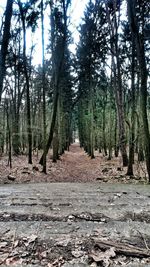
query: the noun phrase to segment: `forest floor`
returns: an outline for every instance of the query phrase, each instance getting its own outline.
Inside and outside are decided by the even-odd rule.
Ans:
[[[33,165],[28,165],[28,161],[27,156],[23,155],[17,156],[19,157],[14,156],[12,160],[12,169],[9,168],[8,163],[8,157],[2,157],[0,160],[0,184],[14,183],[51,182],[93,182],[95,181],[103,183],[130,183],[134,184],[141,183],[146,183],[146,177],[145,164],[139,162],[135,160],[134,169],[134,176],[132,177],[126,176],[127,168],[122,168],[121,157],[116,158],[112,158],[112,160],[108,160],[106,155],[104,156],[96,151],[95,154],[95,159],[91,160],[89,156],[80,148],[78,143],[74,143],[76,144],[71,145],[70,150],[61,156],[60,160],[57,161],[57,163],[53,163],[51,157],[52,159],[51,150],[47,158],[47,176],[42,171],[42,167],[38,164],[40,155],[33,155]]]
[[[108,161],[106,157],[104,158],[96,152],[96,158],[91,160],[76,143],[70,147],[70,152],[66,152],[57,163],[53,164],[49,156],[48,162],[48,174],[44,175],[41,171],[41,167],[35,157],[33,166],[28,166],[27,159],[23,156],[13,159],[13,167],[11,171],[7,166],[7,159],[2,157],[0,171],[1,178],[0,195],[0,266],[4,267],[8,266],[37,267],[43,266],[50,267],[85,267],[89,266],[94,267],[100,266],[107,267],[119,267],[123,266],[134,267],[150,267],[150,185],[146,184],[144,176],[144,167],[138,169],[135,164],[135,177],[126,177],[126,168],[122,169],[120,158]],[[7,176],[14,177],[14,181],[11,181]]]

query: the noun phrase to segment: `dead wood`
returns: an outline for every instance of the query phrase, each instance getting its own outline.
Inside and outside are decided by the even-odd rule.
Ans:
[[[150,257],[150,250],[146,249],[145,249],[131,245],[130,245],[126,243],[120,243],[118,242],[105,240],[93,239],[95,245],[93,246],[102,250],[106,250],[112,247],[116,248],[115,249],[116,254],[122,254],[126,256],[141,258],[146,257]]]

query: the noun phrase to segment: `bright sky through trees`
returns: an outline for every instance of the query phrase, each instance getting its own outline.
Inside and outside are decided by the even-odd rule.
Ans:
[[[84,11],[85,7],[88,2],[88,0],[72,0],[72,4],[69,11],[70,19],[70,24],[69,28],[72,33],[74,43],[70,45],[70,48],[72,52],[75,52],[76,44],[78,43],[79,39],[79,34],[77,28],[79,25],[83,16]],[[42,50],[41,45],[41,41],[39,38],[39,36],[41,36],[40,21],[39,19],[39,27],[34,34],[31,34],[31,33],[30,29],[27,34],[28,41],[27,44],[28,48],[30,48],[33,42],[34,43],[35,42],[36,43],[33,61],[33,64],[36,65],[41,64],[41,59],[39,55],[39,51],[41,52]],[[48,12],[47,11],[45,14],[45,46],[49,45],[48,44],[48,35],[49,23]],[[0,3],[0,21],[2,17],[5,10],[6,2],[6,0],[1,0]]]

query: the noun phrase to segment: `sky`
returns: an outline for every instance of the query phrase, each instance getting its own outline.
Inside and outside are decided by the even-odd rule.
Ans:
[[[84,11],[85,7],[88,2],[88,0],[72,0],[72,4],[70,9],[69,12],[71,15],[70,22],[70,26],[69,28],[73,35],[74,43],[70,45],[70,48],[73,53],[75,52],[76,44],[79,40],[79,34],[77,30],[77,28],[81,21],[81,19],[83,16]],[[30,32],[28,32],[27,37],[27,47],[31,47],[30,46],[32,42],[32,38],[36,44],[33,61],[33,64],[36,65],[41,64],[41,60],[43,60],[39,57],[39,53],[40,55],[42,50],[41,47],[41,39],[38,37],[41,36],[40,30],[41,29],[37,30],[33,37]],[[47,14],[45,14],[45,46],[47,46],[48,42],[47,40],[46,42],[48,32],[49,20]],[[0,20],[1,20],[3,13],[5,9],[6,4],[6,0],[0,0]],[[39,21],[39,29],[40,27],[40,19]],[[0,24],[1,26],[1,22]]]

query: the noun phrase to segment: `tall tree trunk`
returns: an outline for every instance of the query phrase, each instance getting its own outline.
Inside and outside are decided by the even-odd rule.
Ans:
[[[20,121],[19,114],[15,114],[15,117],[13,123],[13,132],[12,141],[13,151],[15,155],[19,155],[20,153],[20,136],[19,121]]]
[[[106,9],[107,17],[110,29],[111,48],[112,54],[112,63],[114,75],[113,79],[114,79],[115,96],[118,116],[119,134],[119,144],[121,152],[123,164],[123,166],[127,166],[128,164],[128,159],[126,149],[126,145],[125,126],[125,120],[124,101],[122,79],[120,61],[119,51],[118,42],[118,28],[119,26],[117,20],[117,14],[116,16],[117,10],[117,4],[116,0],[113,0],[113,18],[111,18],[111,16],[109,12],[108,4],[106,2]],[[118,21],[120,21],[119,18]],[[116,63],[115,61],[116,58]]]
[[[46,145],[45,150],[43,153],[41,158],[40,159],[39,164],[43,165],[43,161],[44,153],[47,155],[48,152],[52,142],[53,136],[55,125],[57,113],[58,96],[59,95],[58,88],[59,84],[57,81],[57,87],[56,85],[55,91],[53,103],[53,111],[51,123],[49,135]]]
[[[58,124],[57,126],[56,124],[55,129],[53,136],[53,162],[57,162],[57,161],[59,158],[58,149],[59,149],[58,134]]]
[[[114,151],[115,157],[118,157],[119,153],[119,149],[118,138],[118,124],[117,111],[115,111],[115,126],[114,141],[115,141],[114,144]]]
[[[90,148],[91,152],[90,150],[91,153],[90,155],[92,160],[93,159],[95,158],[94,153],[94,115],[93,100],[93,88],[90,83],[90,92],[91,90],[90,96],[91,94],[89,102],[91,103],[89,103],[90,107],[90,142],[91,150]]]
[[[110,97],[109,115],[109,129],[108,144],[108,160],[111,160],[112,158],[112,134],[113,120],[112,111],[111,104],[112,94]]]
[[[43,158],[45,153],[47,155],[48,152],[52,142],[55,125],[57,114],[57,110],[59,94],[60,75],[64,60],[64,53],[66,45],[67,33],[67,17],[66,13],[67,11],[67,7],[65,7],[65,0],[63,0],[62,3],[63,7],[64,27],[64,35],[60,37],[56,36],[58,37],[58,40],[55,40],[55,35],[54,33],[56,24],[55,26],[55,24],[53,10],[53,6],[52,2],[50,2],[51,14],[51,35],[52,43],[51,47],[52,51],[52,61],[53,75],[52,80],[54,89],[53,104],[53,110],[49,135],[46,146],[45,145],[45,150],[39,162],[42,166],[43,164]]]
[[[46,154],[47,156],[46,149],[46,104],[45,93],[46,89],[45,86],[46,88],[45,79],[45,64],[44,60],[45,60],[44,42],[45,44],[44,39],[44,22],[43,5],[43,0],[41,2],[41,20],[42,36],[42,78],[43,100],[43,140],[44,138],[43,143],[43,171],[46,175]]]
[[[10,103],[8,103],[8,99],[6,103],[7,113],[7,124],[8,138],[8,147],[9,145],[8,154],[8,165],[11,169],[12,167],[12,152],[11,137],[11,133],[10,118]]]
[[[103,112],[102,110],[103,114],[103,123],[102,121],[103,125],[102,127],[103,135],[103,145],[104,155],[107,156],[107,152],[106,137],[106,95],[104,100],[103,98],[103,104],[104,102],[103,107]]]
[[[130,130],[129,147],[129,160],[128,164],[127,175],[133,175],[133,171],[134,155],[134,150],[135,144],[134,146],[135,138],[135,105],[135,40],[132,40],[132,55],[131,78],[132,101],[131,121],[131,125],[129,130]]]
[[[128,165],[128,160],[126,148],[126,144],[125,127],[125,119],[124,102],[122,83],[122,80],[120,66],[120,62],[118,50],[118,46],[116,43],[116,53],[117,65],[117,83],[116,92],[117,106],[118,114],[119,130],[119,134],[120,148],[122,156],[123,164],[124,167]]]
[[[149,183],[150,181],[150,139],[148,122],[147,113],[147,72],[145,56],[144,42],[143,37],[140,33],[139,31],[139,27],[137,19],[136,8],[136,0],[127,0],[128,8],[128,15],[130,27],[132,34],[133,38],[135,39],[137,55],[138,60],[139,64],[140,72],[141,83],[140,90],[140,99],[141,113],[143,125],[144,147],[145,155]]]
[[[30,100],[30,89],[29,76],[27,68],[27,63],[26,46],[26,31],[25,20],[25,16],[21,1],[19,0],[18,1],[20,12],[21,18],[23,30],[23,59],[24,71],[26,82],[26,94],[27,112],[27,124],[28,142],[28,163],[31,164],[32,164],[32,138],[31,121],[31,117]]]
[[[1,103],[1,99],[3,87],[3,82],[5,75],[6,68],[5,65],[6,58],[8,47],[10,35],[10,31],[11,21],[12,14],[13,0],[7,0],[5,15],[5,19],[4,26],[3,34],[1,42],[0,59],[0,101]]]

